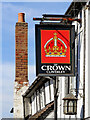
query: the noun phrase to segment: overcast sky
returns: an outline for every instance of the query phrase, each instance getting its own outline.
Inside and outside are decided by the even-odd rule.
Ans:
[[[19,12],[23,12],[27,15],[25,15],[26,21],[28,24],[28,62],[29,66],[28,77],[30,84],[34,81],[36,76],[35,75],[35,24],[39,22],[37,22],[33,21],[33,17],[42,17],[42,14],[64,14],[67,9],[69,6],[71,2],[70,1],[72,0],[67,0],[70,2],[56,2],[53,0],[54,2],[2,2],[2,39],[2,70],[0,72],[2,71],[2,89],[3,87],[2,96],[2,117],[12,117],[12,114],[10,114],[10,111],[13,106],[13,89],[15,77],[15,25],[18,20],[18,14]],[[28,1],[30,0],[25,0]],[[56,0],[59,1],[61,0]],[[44,0],[46,1],[48,0]],[[1,67],[1,63],[0,65]]]

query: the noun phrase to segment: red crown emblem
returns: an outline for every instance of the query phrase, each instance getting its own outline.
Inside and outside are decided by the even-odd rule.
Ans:
[[[57,34],[58,33],[54,33],[54,37],[48,40],[44,46],[45,54],[46,57],[66,57],[67,47],[63,40],[62,40],[56,36]]]

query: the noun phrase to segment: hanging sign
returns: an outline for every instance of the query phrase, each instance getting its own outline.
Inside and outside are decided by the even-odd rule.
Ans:
[[[37,24],[39,25],[35,25],[36,32],[35,36],[36,38],[36,75],[42,76],[46,75],[44,76],[68,76],[73,75],[75,74],[74,70],[75,70],[74,49],[74,34],[75,34],[74,30],[74,26],[72,25],[41,25]]]

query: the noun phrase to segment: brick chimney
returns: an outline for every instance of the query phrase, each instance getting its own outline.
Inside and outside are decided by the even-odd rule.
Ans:
[[[25,17],[24,19],[25,14],[23,13],[18,13],[18,22],[16,23],[15,34],[15,41],[16,45],[15,43],[16,47],[15,51],[16,59],[16,72],[15,81],[16,81],[22,84],[24,82],[28,82],[28,23],[25,22]]]
[[[28,78],[28,23],[25,22],[25,14],[23,13],[18,13],[18,22],[16,23],[15,30],[15,76],[14,91],[14,118],[22,118],[24,117],[23,112],[24,114],[23,109],[23,101],[22,94],[25,92],[29,85]]]

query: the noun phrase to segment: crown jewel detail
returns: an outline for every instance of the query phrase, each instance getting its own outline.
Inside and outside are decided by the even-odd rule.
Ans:
[[[45,54],[46,57],[66,57],[67,47],[65,43],[63,42],[65,41],[63,41],[55,35],[57,35],[57,33],[54,33],[54,37],[48,40],[44,46]]]

